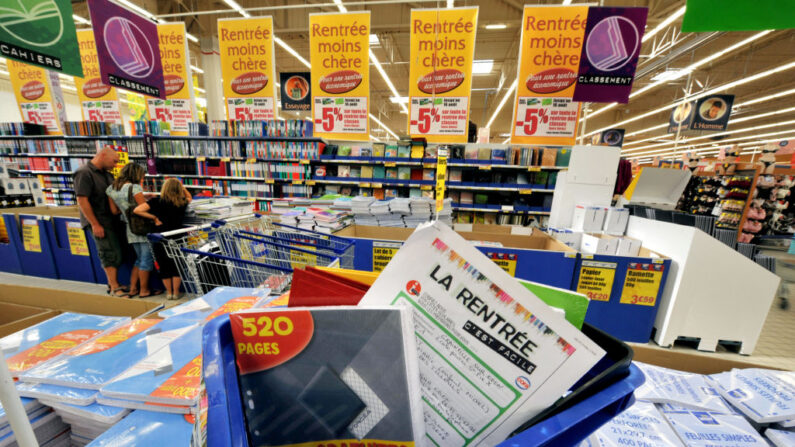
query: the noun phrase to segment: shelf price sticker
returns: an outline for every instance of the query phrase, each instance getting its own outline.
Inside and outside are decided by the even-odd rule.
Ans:
[[[615,276],[616,263],[594,261],[584,260],[581,267],[577,287],[577,292],[584,294],[592,300],[609,302]]]
[[[389,242],[373,241],[372,260],[372,272],[382,272],[403,244],[399,242]]]
[[[22,220],[22,228],[23,246],[25,251],[41,253],[42,251],[40,234],[38,222],[36,219],[31,219],[27,218]]]
[[[79,221],[71,221],[67,223],[67,235],[71,254],[77,256],[89,256],[89,250],[84,231]]]
[[[511,276],[515,277],[516,268],[517,264],[517,254],[509,253],[501,253],[490,252],[486,255],[490,259],[498,266]]]
[[[621,304],[627,304],[649,306],[653,307],[656,303],[656,299],[662,282],[662,278],[664,270],[664,265],[655,263],[650,264],[646,263],[630,263],[628,267],[626,277],[622,291],[620,301]]]

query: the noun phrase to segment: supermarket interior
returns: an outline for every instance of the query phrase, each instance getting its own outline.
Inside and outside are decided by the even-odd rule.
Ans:
[[[317,0],[0,0],[0,349],[0,447],[268,447],[546,446],[551,447],[795,447],[795,117],[795,9],[788,0]]]

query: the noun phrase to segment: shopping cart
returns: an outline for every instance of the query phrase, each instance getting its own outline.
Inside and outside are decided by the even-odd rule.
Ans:
[[[251,287],[269,287],[276,292],[289,285],[289,278],[294,268],[309,266],[341,266],[340,259],[336,254],[335,250],[345,254],[349,250],[349,264],[352,265],[353,242],[337,237],[330,249],[329,238],[319,238],[315,235],[329,236],[292,227],[272,223],[268,217],[249,215],[227,220],[149,236],[150,244],[162,244],[166,255],[174,261],[187,293],[200,295],[220,286]],[[348,247],[340,251],[336,245]]]

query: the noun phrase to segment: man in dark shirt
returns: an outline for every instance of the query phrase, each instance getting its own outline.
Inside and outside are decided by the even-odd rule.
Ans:
[[[114,217],[109,204],[109,199],[105,191],[114,179],[109,170],[115,166],[119,158],[118,154],[112,148],[102,148],[86,165],[80,167],[74,174],[74,185],[81,221],[83,228],[88,227],[96,244],[101,263],[105,271],[112,296],[125,297],[128,295],[118,283],[117,274],[118,268],[122,262],[122,252],[120,242],[114,226]]]

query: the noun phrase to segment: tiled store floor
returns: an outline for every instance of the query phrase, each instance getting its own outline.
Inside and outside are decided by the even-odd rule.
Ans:
[[[726,351],[719,347],[719,352],[713,353],[697,351],[691,348],[676,346],[672,349],[683,350],[705,356],[718,356],[780,369],[795,370],[795,302],[790,310],[784,310],[779,307],[780,299],[776,298],[773,303],[754,353],[750,356],[744,356],[731,352]],[[30,276],[0,273],[0,284],[33,285],[40,287],[104,295],[106,289],[104,285],[100,285],[78,282],[38,278],[32,283]],[[159,296],[145,299],[154,302],[163,303],[167,308],[185,301],[189,298],[176,301],[167,301],[164,294]],[[648,345],[661,349],[667,349],[658,347],[653,342]]]

